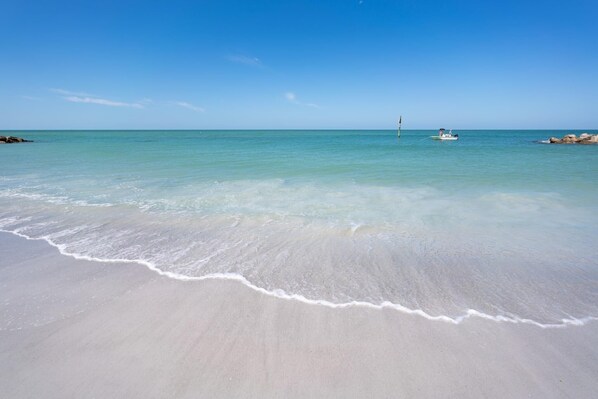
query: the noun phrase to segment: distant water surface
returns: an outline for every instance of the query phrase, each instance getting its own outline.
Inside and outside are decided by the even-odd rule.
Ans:
[[[566,132],[516,131],[459,131],[459,142],[437,142],[428,138],[436,131],[404,131],[398,140],[395,131],[67,131],[17,132],[36,143],[0,146],[0,229],[50,240],[68,252],[97,258],[140,260],[177,275],[196,277],[219,273],[233,273],[266,290],[340,303],[362,301],[377,304],[387,301],[434,315],[457,317],[471,308],[487,314],[533,319],[541,323],[555,323],[564,318],[598,317],[598,147],[536,144],[537,140]]]

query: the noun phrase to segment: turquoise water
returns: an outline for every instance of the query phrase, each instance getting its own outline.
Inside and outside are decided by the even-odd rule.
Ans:
[[[598,147],[537,144],[538,140],[566,132],[462,130],[458,142],[436,142],[429,138],[435,131],[404,131],[399,140],[394,131],[72,131],[18,132],[36,143],[0,146],[0,229],[53,241],[66,252],[98,258],[140,260],[176,276],[198,277],[225,273],[241,276],[258,288],[338,303],[361,301],[377,304],[387,301],[434,315],[458,316],[468,309],[547,322],[598,315],[598,252],[594,243],[598,230]]]

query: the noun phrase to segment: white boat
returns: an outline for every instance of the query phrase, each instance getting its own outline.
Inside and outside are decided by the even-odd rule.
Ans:
[[[452,141],[458,140],[459,137],[458,134],[452,134],[452,129],[447,132],[446,132],[444,128],[440,128],[437,136],[430,136],[431,138],[435,140]]]

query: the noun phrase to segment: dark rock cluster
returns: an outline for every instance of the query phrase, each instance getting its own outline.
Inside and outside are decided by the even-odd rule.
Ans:
[[[0,136],[0,144],[23,143],[21,142],[32,142],[32,140],[27,140],[19,137],[9,136]]]

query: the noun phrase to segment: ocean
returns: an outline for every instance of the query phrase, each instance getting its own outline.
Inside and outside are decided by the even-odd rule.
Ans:
[[[538,144],[539,140],[568,133],[563,131],[485,130],[459,131],[459,142],[440,142],[429,139],[436,131],[403,130],[400,140],[392,130],[318,131],[307,130],[223,131],[33,131],[9,132],[36,142],[0,146],[0,230],[32,239],[45,239],[66,255],[106,262],[137,262],[169,277],[183,280],[212,278],[233,279],[266,294],[329,307],[365,306],[387,308],[457,324],[472,316],[549,328],[583,323],[598,318],[598,150],[596,146]]]

